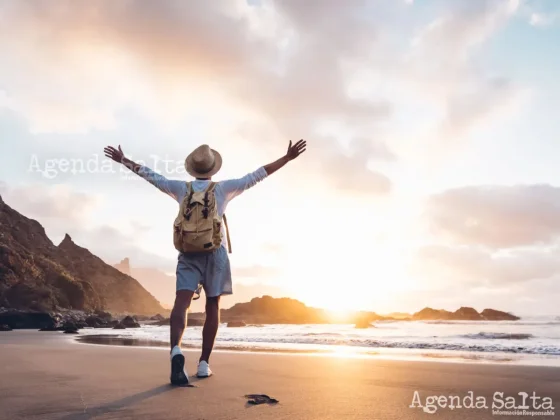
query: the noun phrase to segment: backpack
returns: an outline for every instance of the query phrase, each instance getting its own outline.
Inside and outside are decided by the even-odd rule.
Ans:
[[[197,192],[193,190],[192,182],[187,182],[187,193],[180,205],[179,212],[175,220],[173,238],[175,247],[178,251],[183,253],[204,252],[211,252],[219,248],[222,243],[222,237],[221,233],[222,219],[218,214],[217,203],[216,204],[215,193],[216,183],[211,182],[204,191]],[[231,248],[227,220],[224,214],[223,219],[226,229],[229,251],[231,254]]]

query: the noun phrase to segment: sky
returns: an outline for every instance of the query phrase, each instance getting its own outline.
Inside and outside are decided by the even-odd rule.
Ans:
[[[178,204],[157,189],[103,158],[103,146],[120,144],[127,156],[149,166],[168,178],[189,180],[182,165],[187,154],[202,143],[221,151],[225,163],[216,180],[240,177],[284,155],[289,140],[307,139],[307,153],[230,203],[227,212],[234,252],[231,257],[235,284],[262,290],[276,289],[307,304],[337,310],[416,311],[426,306],[454,310],[460,306],[491,307],[526,315],[556,315],[560,295],[560,211],[559,132],[560,6],[555,0],[258,0],[198,1],[162,0],[82,1],[0,0],[0,193],[8,205],[41,222],[56,244],[67,234],[112,265],[129,256],[132,265],[174,273],[176,261],[171,228]]]

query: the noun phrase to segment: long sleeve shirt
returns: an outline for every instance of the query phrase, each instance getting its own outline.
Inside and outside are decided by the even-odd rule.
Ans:
[[[243,192],[252,187],[267,177],[267,173],[263,166],[255,171],[240,178],[221,181],[216,183],[215,192],[215,197],[219,216],[222,217],[229,202]],[[152,170],[146,166],[142,166],[138,171],[138,175],[145,179],[161,191],[169,195],[180,204],[183,200],[187,193],[187,182],[178,180],[170,180]],[[211,181],[209,180],[196,180],[192,181],[192,189],[198,192],[206,189]],[[222,226],[222,237],[225,238],[224,231]],[[221,244],[225,247],[225,239]]]

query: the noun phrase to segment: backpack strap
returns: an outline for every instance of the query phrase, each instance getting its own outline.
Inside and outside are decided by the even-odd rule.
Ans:
[[[226,229],[226,234],[228,245],[228,250],[231,255],[232,251],[232,250],[230,237],[228,224],[226,215],[224,214],[222,218],[224,222]]]
[[[213,193],[214,189],[215,189],[216,183],[212,182],[210,182],[209,186],[206,188],[204,198],[204,202],[203,215],[205,219],[207,219],[209,215],[209,194]]]
[[[191,213],[191,209],[190,208],[192,199],[194,192],[194,190],[192,186],[192,182],[186,182],[187,190],[187,194],[185,198],[186,202],[186,204],[184,207],[184,216],[186,220],[190,220]]]

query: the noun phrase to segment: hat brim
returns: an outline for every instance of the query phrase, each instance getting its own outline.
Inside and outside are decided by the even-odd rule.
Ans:
[[[203,173],[197,171],[193,169],[193,161],[192,163],[193,153],[189,154],[185,160],[185,168],[188,174],[196,178],[205,178],[210,177],[214,175],[221,169],[222,165],[222,158],[221,154],[217,151],[213,149],[211,149],[214,155],[215,161],[214,165],[210,171]]]

